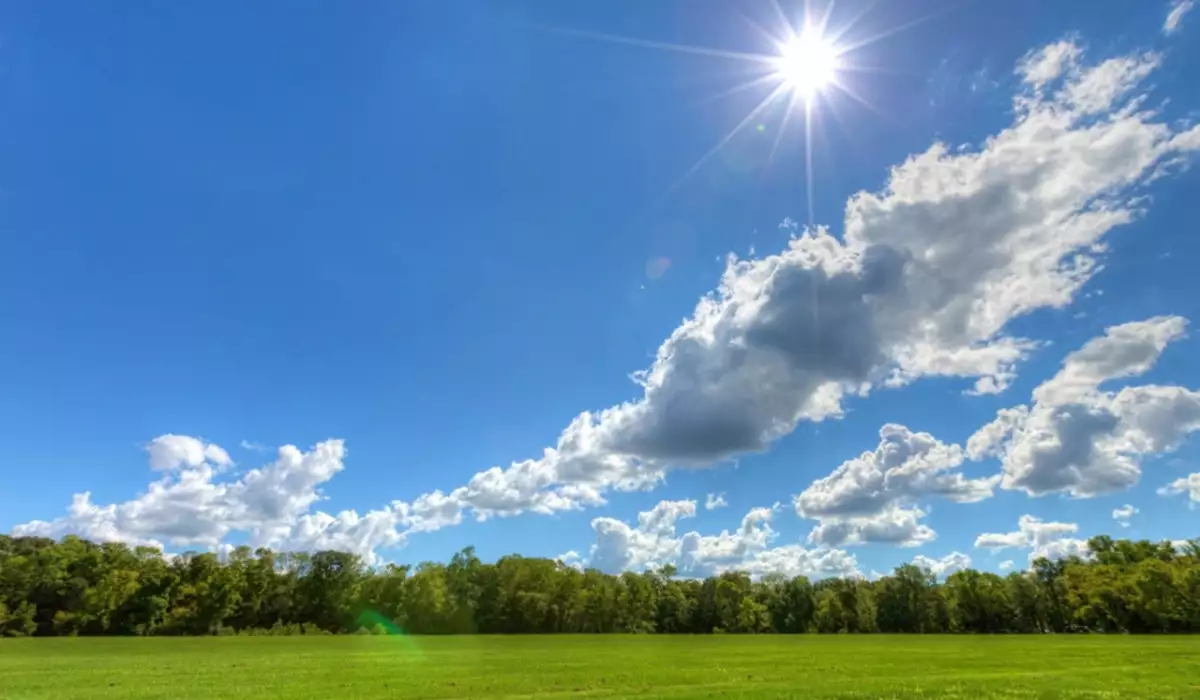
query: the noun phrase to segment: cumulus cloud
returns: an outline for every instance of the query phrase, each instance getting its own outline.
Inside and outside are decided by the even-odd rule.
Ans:
[[[206,463],[217,468],[223,468],[232,465],[232,461],[227,452],[217,445],[205,442],[195,437],[171,434],[165,434],[150,441],[145,447],[149,456],[150,468],[154,470],[166,471],[184,468],[197,468]]]
[[[374,512],[362,518],[351,512],[333,516],[309,510],[322,498],[320,487],[344,468],[345,445],[338,439],[319,443],[305,453],[291,444],[280,448],[276,459],[235,479],[222,480],[218,467],[231,463],[224,449],[189,436],[165,435],[151,441],[147,447],[151,469],[168,472],[135,498],[118,504],[99,505],[92,502],[90,492],[76,494],[65,516],[49,521],[35,521],[14,527],[14,534],[56,537],[74,533],[97,541],[119,541],[156,546],[217,548],[229,533],[243,533],[252,545],[272,545],[298,549],[338,548],[372,557],[375,547],[398,542],[396,525],[403,519],[391,512]]]
[[[1015,565],[1014,560],[1005,560],[1000,563],[998,567],[1002,571],[1007,571],[1012,569]]]
[[[1193,8],[1194,4],[1193,0],[1174,0],[1170,5],[1170,9],[1164,21],[1162,29],[1164,34],[1171,35],[1177,31],[1181,23],[1184,16]]]
[[[1122,527],[1130,527],[1132,517],[1138,513],[1139,509],[1131,505],[1127,504],[1112,511],[1112,518]]]
[[[607,571],[638,570],[660,567],[666,563],[678,561],[681,549],[681,541],[675,534],[675,524],[678,519],[695,516],[696,501],[684,500],[680,501],[662,501],[649,511],[640,513],[635,528],[614,518],[598,517],[591,522],[596,536],[596,543],[592,546],[588,562],[591,566]]]
[[[956,572],[970,568],[972,561],[968,555],[955,551],[939,559],[930,558],[923,555],[918,555],[913,559],[912,563],[920,568],[930,571],[939,578],[944,578]]]
[[[290,528],[279,527],[265,542],[289,551],[337,550],[359,554],[369,564],[379,564],[382,560],[376,550],[404,544],[404,537],[396,529],[406,521],[395,509],[380,509],[370,511],[360,516],[355,510],[345,510],[333,515],[320,511],[302,514]]]
[[[728,505],[724,497],[724,493],[714,494],[711,493],[707,495],[705,502],[705,509],[709,511],[725,507]]]
[[[1151,369],[1169,344],[1184,337],[1187,325],[1187,320],[1177,316],[1159,316],[1142,321],[1127,323],[1107,328],[1103,336],[1092,340],[1066,358],[1060,371],[1052,378],[1035,389],[1033,395],[1035,402],[1064,406],[1095,394],[1099,385],[1107,381],[1141,375]]]
[[[578,552],[571,550],[558,557],[558,561],[565,566],[582,571],[584,568],[584,558]]]
[[[827,546],[850,546],[871,543],[879,543],[905,547],[915,547],[936,539],[937,533],[921,521],[928,513],[918,508],[891,507],[872,516],[843,517],[824,519],[810,532],[808,539],[810,543]]]
[[[610,572],[656,569],[672,563],[682,575],[700,577],[731,570],[746,571],[756,578],[773,572],[789,576],[803,575],[815,578],[858,575],[856,559],[840,550],[825,548],[808,549],[796,544],[772,546],[778,535],[769,525],[777,508],[756,508],[746,513],[736,531],[725,530],[716,535],[703,535],[694,531],[681,535],[677,533],[677,521],[695,516],[697,502],[689,500],[661,502],[650,510],[639,513],[636,526],[608,517],[597,517],[591,522],[596,538],[585,559],[573,551],[561,556],[559,560],[578,566],[589,566]]]
[[[1078,532],[1078,525],[1073,523],[1047,522],[1030,515],[1022,515],[1019,519],[1017,531],[1006,533],[985,533],[977,536],[974,547],[1000,551],[1008,548],[1029,549],[1029,561],[1032,562],[1038,558],[1060,559],[1072,556],[1087,556],[1089,552],[1086,540],[1070,537]]]
[[[1175,480],[1158,490],[1158,494],[1162,496],[1167,496],[1186,495],[1189,500],[1190,504],[1200,503],[1200,471]]]
[[[1200,428],[1200,393],[1177,386],[1128,386],[1114,392],[1101,389],[1105,382],[1141,375],[1152,367],[1169,343],[1185,336],[1186,320],[1175,316],[1162,316],[1112,327],[1065,358],[1060,372],[1033,390],[1033,407],[1023,405],[1000,411],[995,420],[979,429],[968,441],[967,454],[976,460],[995,455],[1002,460],[1002,488],[1022,491],[1035,496],[1062,491],[1074,497],[1088,497],[1125,489],[1139,481],[1142,460],[1147,456],[1172,451],[1192,432]]]
[[[977,430],[967,441],[966,452],[968,457],[973,460],[978,461],[990,456],[998,456],[1005,440],[1028,418],[1029,410],[1027,406],[1021,405],[1016,407],[999,410],[995,419]]]
[[[936,533],[919,521],[927,513],[915,505],[924,498],[939,497],[962,503],[976,502],[991,497],[1000,477],[969,479],[956,470],[965,460],[965,452],[960,446],[943,443],[927,433],[915,433],[903,426],[888,423],[880,431],[880,443],[876,449],[844,462],[828,476],[817,480],[792,500],[799,516],[820,520],[810,535],[810,542],[830,546],[841,546],[871,542],[882,542],[907,546],[915,546],[936,538]]]

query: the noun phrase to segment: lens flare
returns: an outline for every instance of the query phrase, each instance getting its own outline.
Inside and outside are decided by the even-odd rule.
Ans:
[[[421,650],[417,637],[409,634],[400,626],[384,615],[375,610],[367,609],[361,612],[357,618],[358,627],[379,636],[384,636],[395,639],[401,643],[406,653],[416,658],[420,657]]]

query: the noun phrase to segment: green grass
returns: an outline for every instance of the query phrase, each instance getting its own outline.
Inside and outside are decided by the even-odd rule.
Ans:
[[[129,698],[311,699],[592,697],[597,698],[970,698],[1200,698],[1200,638],[1178,637],[765,636],[741,637],[530,636],[526,637],[370,637],[79,639],[0,640],[0,699]]]

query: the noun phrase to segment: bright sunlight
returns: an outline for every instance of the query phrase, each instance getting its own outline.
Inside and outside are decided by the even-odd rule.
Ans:
[[[838,65],[838,53],[834,46],[817,32],[806,30],[781,47],[781,53],[777,60],[778,74],[791,89],[805,97],[809,97],[823,88],[833,81]]]

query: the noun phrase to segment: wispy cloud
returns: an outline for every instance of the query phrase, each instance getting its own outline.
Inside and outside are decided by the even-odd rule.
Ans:
[[[1184,16],[1194,8],[1194,0],[1175,0],[1171,4],[1169,12],[1164,22],[1162,29],[1164,34],[1169,35],[1175,33],[1178,29]]]
[[[1138,513],[1139,509],[1129,504],[1127,504],[1112,511],[1112,518],[1122,527],[1129,527],[1131,523],[1132,517]]]

